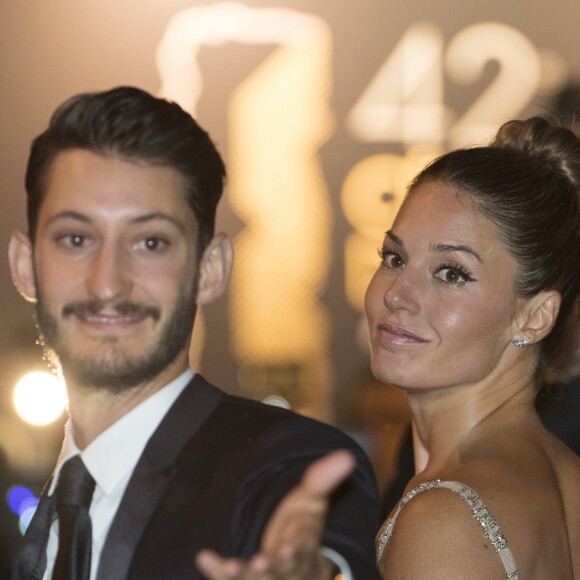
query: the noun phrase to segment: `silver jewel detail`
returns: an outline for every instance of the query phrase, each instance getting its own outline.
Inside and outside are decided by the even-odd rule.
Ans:
[[[445,487],[463,499],[468,505],[474,517],[482,528],[483,532],[501,558],[506,570],[506,580],[519,580],[519,574],[507,541],[495,519],[489,512],[486,506],[475,491],[469,487],[453,482],[442,482],[438,479],[423,483],[407,492],[399,502],[398,508],[393,516],[387,519],[378,534],[376,540],[376,550],[377,562],[381,557],[384,549],[392,535],[395,522],[400,511],[412,498],[429,489]]]
[[[381,529],[377,538],[375,547],[376,551],[376,557],[378,561],[382,553],[392,534],[394,525],[394,520],[388,519],[385,523]]]
[[[421,493],[430,489],[439,487],[440,480],[439,479],[433,480],[422,483],[405,494],[399,502],[399,507],[402,508],[413,498]]]
[[[516,346],[520,348],[524,348],[530,345],[527,339],[522,337],[512,338],[512,343]]]
[[[388,518],[378,533],[375,544],[377,560],[379,559],[392,534],[396,517]],[[401,509],[413,498],[426,490],[439,487],[440,479],[436,480],[433,480],[423,483],[412,489],[403,496],[399,502],[399,510]]]
[[[507,541],[502,534],[499,526],[479,497],[471,488],[464,487],[457,495],[463,498],[471,509],[473,515],[477,520],[482,528],[485,536],[489,539],[496,551],[504,549],[508,547]]]

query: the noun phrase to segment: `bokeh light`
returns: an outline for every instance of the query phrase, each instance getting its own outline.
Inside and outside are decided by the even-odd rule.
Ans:
[[[39,500],[35,494],[31,490],[24,486],[19,485],[15,485],[8,490],[7,495],[7,501],[10,508],[19,518],[19,530],[23,536],[36,510]]]
[[[60,417],[67,405],[67,397],[64,381],[49,372],[39,372],[27,373],[17,384],[14,390],[13,400],[18,415],[25,421],[33,425],[46,425],[53,422]]]
[[[269,395],[262,399],[262,402],[269,405],[283,408],[287,409],[291,409],[291,405],[289,401],[285,398],[280,395],[271,394],[273,395]]]

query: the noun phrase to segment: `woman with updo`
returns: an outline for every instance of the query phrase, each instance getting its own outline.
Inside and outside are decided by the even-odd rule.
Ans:
[[[413,433],[416,476],[409,483],[406,493],[378,536],[379,568],[386,578],[559,578],[580,577],[580,459],[543,428],[533,406],[540,387],[558,379],[575,344],[579,285],[580,239],[579,233],[580,141],[570,130],[536,118],[504,124],[490,147],[454,151],[437,159],[416,177],[381,250],[381,264],[369,286],[366,299],[371,345],[371,368],[378,379],[406,390],[413,417]]]
[[[580,140],[572,128],[540,118],[503,124],[491,145],[453,151],[433,161],[411,182],[406,199],[381,243],[379,266],[368,287],[365,304],[369,327],[372,372],[378,380],[405,390],[412,415],[415,473],[403,496],[377,535],[378,567],[385,579],[580,579],[580,458],[543,427],[533,405],[540,389],[561,379],[574,345],[578,324],[580,244]],[[323,497],[352,466],[352,459],[339,454],[313,465],[299,488],[285,500],[272,520],[271,533],[264,539],[265,552],[248,564],[228,562],[206,553],[202,558],[215,578],[266,578],[282,568],[300,570],[300,574],[272,577],[331,578],[322,573],[308,576],[305,560],[321,565],[316,536],[320,534],[325,504]]]

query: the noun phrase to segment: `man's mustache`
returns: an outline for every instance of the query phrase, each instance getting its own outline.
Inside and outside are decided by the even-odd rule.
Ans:
[[[63,308],[63,317],[66,318],[72,315],[83,317],[89,315],[97,315],[104,310],[113,310],[121,315],[137,318],[145,318],[149,316],[156,321],[160,319],[161,313],[160,308],[131,302],[129,301],[124,301],[113,303],[97,299],[91,299],[84,301],[77,301],[66,304]]]

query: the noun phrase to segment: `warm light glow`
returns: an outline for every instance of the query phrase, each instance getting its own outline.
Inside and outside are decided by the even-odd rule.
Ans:
[[[295,393],[303,389],[304,412],[328,420],[328,325],[326,313],[319,299],[319,292],[326,282],[330,263],[330,217],[329,196],[318,154],[320,148],[332,133],[333,121],[330,106],[331,38],[327,26],[314,15],[287,12],[283,28],[279,27],[281,13],[271,12],[263,14],[257,9],[252,42],[263,42],[263,30],[269,30],[273,41],[276,31],[278,47],[233,92],[229,107],[230,205],[246,226],[235,238],[236,264],[232,278],[231,295],[233,329],[232,338],[236,354],[240,360],[260,366],[273,367],[290,363],[300,366]]]
[[[246,224],[235,240],[236,263],[231,284],[234,353],[239,360],[266,367],[289,363],[301,366],[300,376],[305,385],[317,384],[317,390],[309,389],[307,399],[320,410],[327,409],[328,370],[326,313],[319,303],[319,290],[325,284],[330,262],[330,213],[328,192],[317,152],[333,131],[333,118],[330,106],[332,58],[332,38],[328,25],[317,16],[283,8],[252,8],[236,2],[222,2],[207,6],[186,8],[172,18],[158,47],[156,59],[161,80],[160,94],[176,101],[194,115],[203,90],[203,73],[197,58],[201,48],[233,42],[243,45],[275,45],[274,51],[242,81],[228,103],[229,155],[229,200],[234,211]],[[265,279],[279,282],[275,293]]]
[[[64,382],[49,372],[32,372],[24,376],[17,384],[14,390],[13,400],[18,415],[26,422],[35,425],[46,425],[58,419],[65,409],[67,402],[67,397]]]
[[[304,49],[317,48],[321,31],[324,37],[330,37],[330,31],[324,22],[319,18],[290,9],[280,7],[272,8],[253,8],[237,2],[222,2],[211,5],[190,7],[176,13],[168,24],[156,52],[156,61],[161,81],[160,96],[174,100],[195,117],[198,103],[204,88],[204,80],[198,59],[200,49],[209,46],[218,46],[231,42],[251,45],[260,44],[280,44]]]
[[[328,194],[316,152],[329,136],[332,128],[329,111],[328,72],[330,68],[328,38],[321,29],[318,47],[313,41],[307,49],[290,45],[280,47],[237,88],[232,97],[229,140],[230,146],[230,202],[233,209],[245,222],[245,227],[236,238],[236,266],[232,278],[232,308],[235,349],[242,359],[262,362],[301,361],[324,356],[318,352],[324,342],[325,317],[318,303],[318,289],[325,283],[329,262],[329,217]],[[271,281],[278,281],[275,292],[264,281],[265,273]],[[296,34],[308,30],[296,26]],[[276,135],[276,145],[272,144],[272,135]]]
[[[354,136],[362,141],[379,142],[398,142],[409,144],[420,142],[439,143],[444,139],[444,123],[446,111],[443,101],[443,81],[442,60],[443,34],[434,24],[419,22],[410,27],[388,57],[362,94],[347,117],[347,125]]]
[[[460,31],[450,42],[446,54],[446,70],[452,80],[457,83],[469,85],[477,82],[481,77],[490,63],[496,63],[498,67],[497,73],[493,79],[451,128],[449,143],[450,148],[462,147],[489,141],[500,123],[511,118],[516,118],[531,101],[539,88],[541,79],[541,65],[538,51],[530,40],[522,33],[513,27],[499,22],[479,22]]]
[[[522,32],[502,22],[478,22],[459,31],[444,48],[442,29],[429,22],[418,22],[411,25],[393,49],[354,105],[347,118],[347,127],[358,140],[369,142],[401,142],[407,149],[418,144],[441,145],[445,140],[450,148],[468,146],[490,140],[501,122],[518,116],[532,101],[539,89],[554,92],[563,86],[568,75],[563,59],[556,54],[547,50],[540,52]],[[445,101],[444,87],[446,76],[455,83],[474,86],[484,78],[490,64],[498,67],[494,75],[467,108],[457,117]]]

